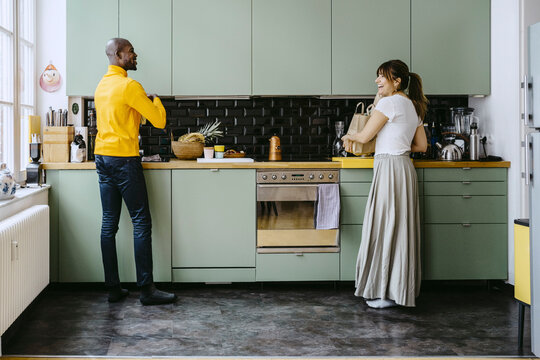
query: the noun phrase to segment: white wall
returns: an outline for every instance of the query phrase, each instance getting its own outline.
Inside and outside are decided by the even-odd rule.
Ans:
[[[480,117],[479,133],[488,136],[487,154],[502,156],[504,160],[512,162],[508,174],[508,263],[509,283],[514,284],[513,220],[522,216],[520,208],[521,204],[520,189],[521,178],[520,163],[520,83],[519,68],[520,60],[519,29],[519,1],[497,0],[491,0],[491,95],[484,98],[470,98],[469,105],[475,109],[475,113]]]
[[[45,122],[46,112],[51,105],[53,109],[66,109],[68,105],[68,98],[66,95],[66,32],[66,0],[36,0],[36,19],[37,25],[36,38],[36,74],[40,76],[50,61],[60,73],[62,80],[62,85],[58,91],[51,93],[46,92],[37,85],[37,94],[36,103],[37,115],[41,116],[42,127]]]

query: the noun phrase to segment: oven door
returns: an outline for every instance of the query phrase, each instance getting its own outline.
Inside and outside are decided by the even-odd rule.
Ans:
[[[318,184],[257,184],[257,244],[258,248],[267,247],[338,247],[339,233],[337,229],[325,230],[316,230],[315,225],[315,212],[317,204]]]

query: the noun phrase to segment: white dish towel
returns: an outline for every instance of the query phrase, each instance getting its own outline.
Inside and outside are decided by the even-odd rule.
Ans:
[[[318,195],[317,212],[315,218],[316,221],[315,228],[319,230],[330,229],[337,229],[339,225],[340,201],[339,184],[318,184]]]

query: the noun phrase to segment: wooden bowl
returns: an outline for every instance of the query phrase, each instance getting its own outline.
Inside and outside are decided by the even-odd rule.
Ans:
[[[245,157],[245,153],[235,153],[229,154],[225,153],[224,156],[224,158],[241,158]]]
[[[173,152],[178,159],[187,160],[196,159],[202,156],[203,150],[204,145],[199,142],[189,142],[183,143],[185,142],[171,141],[171,145]]]

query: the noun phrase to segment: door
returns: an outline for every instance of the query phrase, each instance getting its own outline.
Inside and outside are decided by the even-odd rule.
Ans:
[[[393,59],[400,59],[410,66],[410,0],[380,0],[376,1],[368,0],[333,0],[332,5],[332,93],[338,95],[350,94],[355,95],[374,95],[377,91],[377,87],[374,81],[376,77],[376,71],[379,65],[386,61]],[[386,26],[380,26],[382,18]]]
[[[412,70],[420,75],[423,80],[424,93],[431,95],[461,95],[466,94],[477,95],[490,93],[490,0],[411,0],[411,60]]]
[[[147,93],[162,95],[172,95],[171,84],[171,34],[172,30],[171,25],[171,0],[155,0],[151,1],[143,0],[120,0],[119,7],[119,36],[128,39],[132,44],[138,56],[137,61],[137,71],[129,72],[129,76],[141,83]]]
[[[67,40],[66,51],[67,55],[66,88],[67,95],[76,96],[93,96],[96,87],[102,77],[107,71],[108,59],[105,53],[106,42],[110,39],[118,36],[118,0],[95,0],[91,1],[83,0],[70,0],[66,2],[67,12]]]
[[[253,95],[322,95],[331,93],[331,0],[253,0]]]
[[[199,170],[172,170],[172,268],[246,268],[255,267],[256,215],[256,189],[255,170],[247,169],[203,169]]]
[[[251,0],[173,0],[173,36],[172,40],[173,56],[173,95],[251,95]]]

